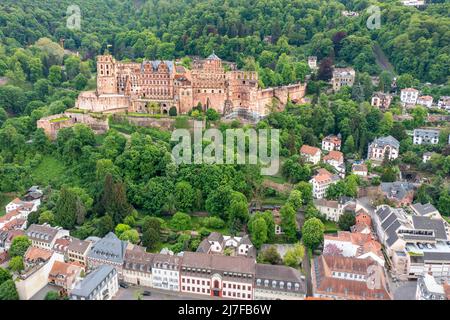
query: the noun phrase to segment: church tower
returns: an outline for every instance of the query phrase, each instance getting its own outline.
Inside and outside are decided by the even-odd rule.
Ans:
[[[117,93],[117,87],[116,66],[116,62],[114,58],[110,55],[102,55],[97,57],[97,94],[113,94]]]

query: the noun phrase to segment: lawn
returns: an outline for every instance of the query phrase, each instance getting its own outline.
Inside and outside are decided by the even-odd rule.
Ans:
[[[66,121],[70,119],[67,117],[59,117],[61,118],[56,118],[49,121],[53,123],[59,122]]]
[[[51,156],[44,156],[40,164],[35,168],[32,174],[34,182],[39,185],[47,185],[50,181],[59,179],[63,174],[65,167],[63,163],[59,160]]]
[[[339,226],[335,222],[327,220],[323,222],[325,227],[325,233],[335,233],[340,230]]]

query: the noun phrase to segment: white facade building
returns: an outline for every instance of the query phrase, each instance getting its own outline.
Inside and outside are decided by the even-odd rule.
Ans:
[[[419,95],[419,91],[413,88],[404,88],[406,89],[402,89],[401,92],[400,99],[403,104],[416,104]]]
[[[417,145],[428,144],[438,144],[439,140],[439,135],[440,131],[437,129],[428,129],[422,128],[424,129],[415,129],[413,135],[413,143]]]

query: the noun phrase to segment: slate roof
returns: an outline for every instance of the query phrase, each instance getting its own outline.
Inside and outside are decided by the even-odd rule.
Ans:
[[[264,287],[264,280],[269,280],[269,286],[270,290],[273,290],[272,285],[272,280],[279,281],[284,281],[284,287],[283,291],[293,291],[294,285],[291,290],[287,290],[287,282],[291,282],[292,284],[297,283],[299,284],[299,288],[298,292],[302,293],[306,293],[306,287],[305,280],[301,276],[300,272],[293,268],[285,266],[278,265],[262,264],[256,264],[256,273],[255,277],[262,280],[260,287]],[[282,290],[278,285],[276,290]]]
[[[32,224],[28,229],[27,228],[26,234],[29,239],[34,240],[42,242],[51,243],[57,234],[59,230],[55,228],[45,225]]]
[[[173,61],[169,60],[152,60],[150,61],[143,61],[141,65],[141,72],[143,72],[144,68],[144,67],[146,64],[150,64],[152,67],[153,71],[157,71],[158,68],[161,63],[162,62],[166,64],[168,68],[170,73],[172,73],[174,69],[174,65]]]
[[[95,243],[91,249],[88,254],[88,258],[103,260],[106,260],[112,262],[119,263],[123,263],[124,258],[127,245],[127,242],[118,239],[114,233],[110,232],[106,236]]]
[[[183,267],[189,267],[205,269],[210,269],[220,271],[239,273],[255,274],[255,261],[254,259],[241,256],[228,256],[208,254],[189,252],[185,252],[183,258]]]
[[[399,141],[390,135],[386,137],[381,137],[374,140],[372,143],[374,145],[381,147],[387,146],[387,145],[395,147],[397,149],[399,149],[400,145]]]
[[[436,239],[441,240],[447,240],[447,236],[444,223],[443,220],[439,219],[432,219],[427,217],[421,216],[413,216],[412,218],[414,227],[415,229],[434,230],[435,235]]]
[[[69,245],[67,250],[72,251],[84,254],[89,247],[91,243],[88,241],[80,240],[75,238],[74,237],[72,241]]]
[[[450,263],[450,252],[433,252],[425,251],[423,257],[424,261],[437,261],[446,262]]]
[[[410,206],[415,210],[415,212],[422,216],[438,211],[432,204],[428,203],[426,204],[417,203]]]
[[[391,182],[381,183],[381,188],[382,192],[387,194],[387,196],[396,198],[397,199],[401,200],[407,196],[408,192],[412,191],[414,189],[413,185],[407,182],[401,182],[397,181],[395,182]]]
[[[101,284],[108,276],[113,275],[117,273],[116,269],[110,265],[102,265],[90,273],[79,283],[76,286],[72,291],[71,294],[72,295],[88,298],[94,291],[96,289],[101,286]]]

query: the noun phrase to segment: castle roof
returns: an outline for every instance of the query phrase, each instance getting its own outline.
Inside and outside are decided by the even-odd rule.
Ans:
[[[207,57],[208,60],[222,60],[215,54],[214,49],[212,53],[212,54]]]

